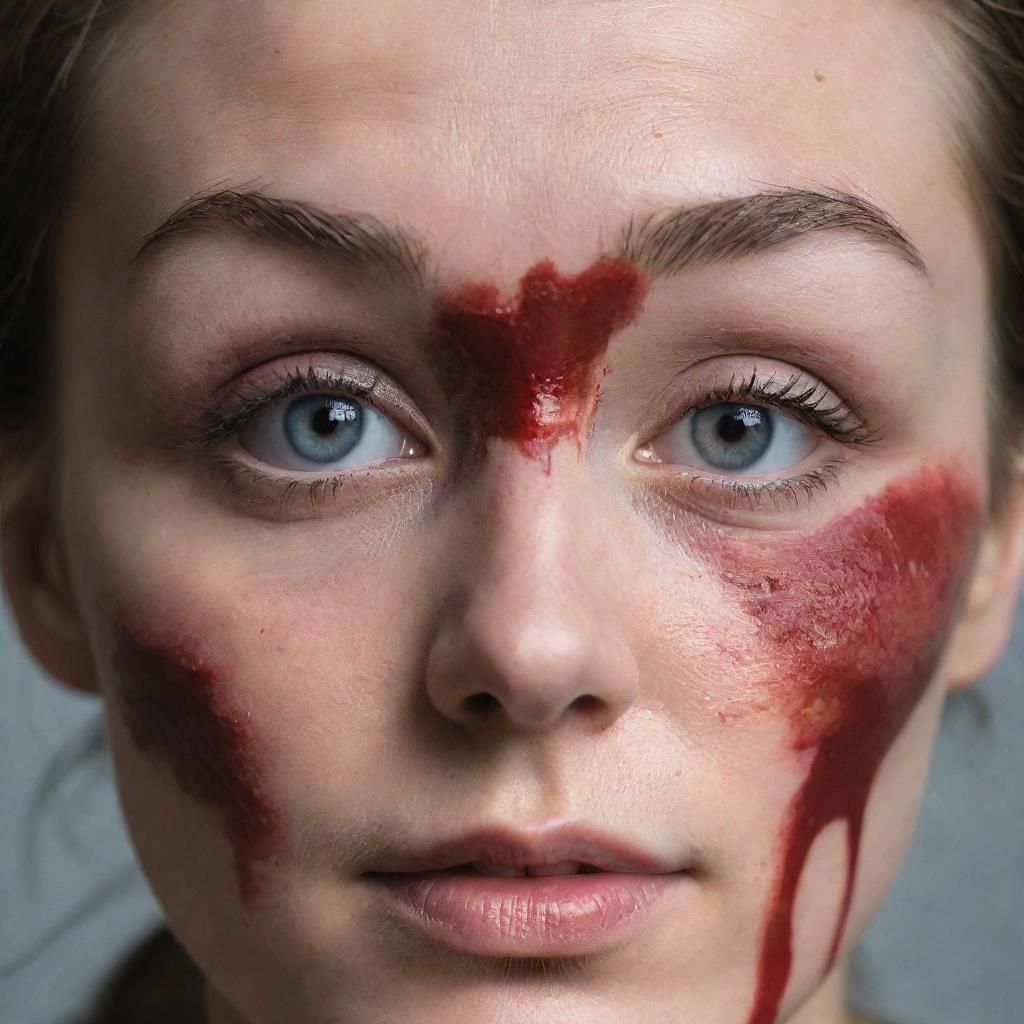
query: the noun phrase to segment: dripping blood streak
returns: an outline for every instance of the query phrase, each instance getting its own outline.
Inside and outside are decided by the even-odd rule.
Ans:
[[[523,453],[544,463],[550,471],[550,451],[561,438],[572,435],[579,446],[581,424],[593,418],[598,398],[597,363],[604,354],[612,334],[631,323],[639,313],[647,286],[642,270],[627,262],[605,256],[574,277],[560,275],[550,260],[539,261],[522,276],[515,300],[503,300],[494,284],[470,283],[443,297],[439,310],[439,336],[444,342],[445,386],[460,407],[478,445],[491,436],[516,442]]]
[[[278,816],[262,792],[251,727],[244,713],[230,705],[213,670],[181,648],[140,640],[126,631],[122,632],[114,659],[126,725],[138,750],[163,759],[170,766],[181,789],[191,797],[220,812],[235,855],[236,872],[243,901],[247,902],[260,891],[253,862],[272,856],[278,848]]]
[[[812,536],[764,542],[721,540],[715,550],[726,582],[738,590],[743,608],[759,625],[761,638],[773,662],[772,700],[786,709],[793,751],[810,754],[810,769],[789,808],[775,884],[764,929],[755,1001],[747,1024],[774,1024],[783,1000],[793,961],[793,911],[799,883],[813,841],[833,822],[845,823],[847,859],[841,906],[827,961],[831,969],[843,938],[856,879],[861,833],[869,792],[884,757],[907,722],[933,674],[966,577],[980,520],[980,503],[973,488],[952,469],[928,465],[910,477],[890,484],[882,493]]]

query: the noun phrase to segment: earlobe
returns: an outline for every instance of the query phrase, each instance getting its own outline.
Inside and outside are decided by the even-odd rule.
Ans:
[[[999,508],[985,526],[960,615],[947,656],[947,685],[952,689],[969,687],[994,666],[1003,655],[1012,634],[1024,565],[1024,467],[1020,467],[1010,490]]]
[[[58,533],[55,528],[46,486],[38,467],[8,456],[0,464],[0,562],[10,606],[24,644],[45,671],[70,687],[89,692],[96,690],[86,634],[72,590]]]

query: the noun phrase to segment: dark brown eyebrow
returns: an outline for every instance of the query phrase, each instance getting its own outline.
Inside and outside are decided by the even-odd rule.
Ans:
[[[329,213],[307,202],[270,196],[257,191],[220,190],[190,198],[144,238],[133,260],[137,262],[157,246],[175,236],[234,228],[256,236],[284,242],[366,272],[382,274],[414,286],[427,287],[428,275],[425,245],[412,232],[384,224],[364,214]]]
[[[865,198],[840,191],[777,188],[748,195],[655,211],[641,220],[632,217],[621,235],[617,255],[659,276],[669,276],[690,267],[733,259],[770,249],[809,234],[840,229],[853,230],[894,253],[916,269],[927,275],[926,263],[915,245],[890,215]],[[414,233],[361,214],[329,213],[305,201],[273,197],[257,191],[222,190],[190,198],[142,240],[134,262],[173,236],[213,230],[238,229],[254,235],[281,241],[371,273],[379,273],[423,289],[434,285],[425,244]]]
[[[839,191],[778,188],[744,196],[655,212],[639,222],[632,218],[622,235],[618,255],[658,275],[669,276],[691,267],[742,257],[780,245],[812,233],[842,229],[855,230],[895,254],[927,276],[926,264],[920,252],[892,216],[863,197]]]

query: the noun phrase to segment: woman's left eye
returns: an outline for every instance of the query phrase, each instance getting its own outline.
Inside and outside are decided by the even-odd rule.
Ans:
[[[238,430],[238,441],[242,448],[264,463],[283,470],[317,472],[358,467],[388,459],[424,454],[425,446],[380,411],[365,403],[342,396],[326,394],[305,394],[290,401],[282,401],[255,415]]]
[[[818,445],[818,434],[809,427],[769,407],[743,403],[724,402],[690,412],[637,454],[647,459],[721,473],[762,475],[780,472],[796,466]]]

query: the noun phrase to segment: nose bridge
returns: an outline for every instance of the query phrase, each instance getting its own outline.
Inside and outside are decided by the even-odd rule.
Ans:
[[[535,463],[508,451],[494,463],[494,481],[486,496],[485,531],[478,549],[481,561],[473,585],[480,606],[496,601],[522,621],[538,614],[544,605],[556,605],[565,612],[579,611],[577,587],[579,563],[586,560],[585,552],[590,539],[576,521],[579,493],[573,494],[579,475],[563,469],[555,475],[545,474]]]
[[[490,459],[469,500],[476,526],[467,536],[451,600],[434,636],[427,669],[429,695],[438,711],[468,727],[497,721],[528,732],[550,728],[568,714],[607,726],[633,701],[637,685],[637,669],[626,633],[606,581],[609,568],[599,553],[600,509],[586,509],[594,497],[573,445],[559,445],[549,473],[509,445],[500,442],[500,453]]]

